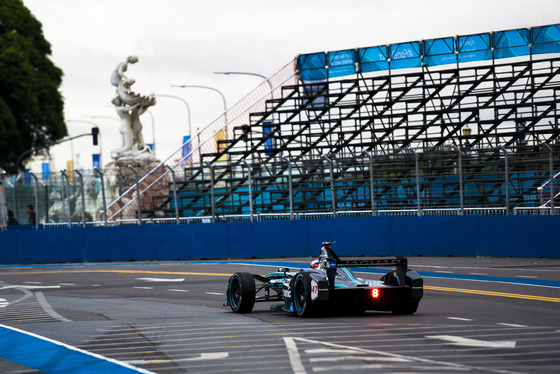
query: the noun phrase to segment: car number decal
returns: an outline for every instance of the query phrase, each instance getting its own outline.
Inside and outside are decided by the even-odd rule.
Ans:
[[[311,299],[313,300],[317,299],[318,295],[318,285],[316,281],[315,280],[311,280]]]

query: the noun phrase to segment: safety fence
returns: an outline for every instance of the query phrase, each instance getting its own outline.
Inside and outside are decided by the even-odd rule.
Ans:
[[[81,225],[85,227],[86,223],[106,224],[106,208],[109,202],[119,197],[116,176],[105,176],[101,170],[97,170],[68,171],[64,170],[58,173],[49,173],[48,175],[36,174],[28,172],[19,176],[3,176],[2,183],[7,210],[12,212],[17,224],[22,225],[30,224],[30,213],[27,207],[31,206],[37,220],[32,224],[37,228],[52,225],[61,225],[65,227],[69,227]]]
[[[365,152],[359,157],[336,158],[331,155],[309,160],[291,161],[287,158],[281,163],[242,165],[215,164],[200,171],[198,179],[184,184],[176,199],[179,211],[185,216],[212,217],[212,221],[236,219],[288,219],[293,218],[348,215],[475,215],[516,214],[521,209],[524,214],[555,214],[555,200],[558,196],[558,174],[553,174],[560,166],[556,152],[546,144],[534,147],[505,148],[501,146],[494,148],[471,148],[443,147],[439,151],[418,149],[397,150],[390,154],[378,155]],[[217,174],[228,175],[214,183]]]
[[[504,148],[500,147],[483,149],[444,147],[439,151],[416,149],[407,149],[388,154],[376,155],[365,152],[361,157],[347,158],[324,157],[312,160],[289,161],[286,157],[285,164],[253,164],[250,169],[244,166],[217,163],[210,168],[204,165],[194,185],[192,181],[178,188],[178,181],[167,183],[168,193],[177,196],[162,205],[154,198],[148,210],[138,205],[134,218],[107,220],[106,213],[110,201],[119,196],[114,175],[105,175],[102,170],[76,171],[70,177],[65,170],[44,180],[41,175],[31,174],[23,178],[4,178],[3,183],[7,205],[21,225],[27,223],[26,205],[34,205],[38,220],[36,228],[64,228],[109,225],[167,224],[258,221],[342,217],[379,216],[393,215],[398,216],[519,215],[557,215],[560,190],[558,184],[560,163],[557,150],[544,144],[537,147]],[[228,178],[214,183],[214,173],[229,173]]]

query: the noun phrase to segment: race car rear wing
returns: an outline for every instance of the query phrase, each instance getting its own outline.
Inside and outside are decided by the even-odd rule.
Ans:
[[[328,242],[322,242],[323,246],[321,249],[320,259],[324,265],[326,271],[329,284],[329,287],[334,287],[334,283],[336,272],[336,268],[341,267],[380,267],[395,266],[396,268],[395,274],[399,281],[399,285],[404,285],[406,273],[408,269],[408,263],[406,258],[402,257],[375,259],[363,259],[343,260],[339,258],[330,246],[334,243]]]
[[[322,242],[323,246],[321,249],[320,258],[321,260],[330,262],[334,261],[333,267],[360,267],[391,266],[395,266],[398,268],[396,269],[403,268],[406,273],[407,267],[407,259],[399,256],[394,258],[372,259],[363,259],[341,260],[330,246],[334,243],[328,242]]]
[[[408,266],[407,259],[403,257],[395,257],[397,258],[381,259],[376,259],[342,260],[336,260],[337,266],[340,267],[358,267],[395,266],[402,266],[406,268]]]

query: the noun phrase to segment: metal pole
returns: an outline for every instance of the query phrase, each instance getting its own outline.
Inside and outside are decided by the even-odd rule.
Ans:
[[[71,203],[70,188],[70,184],[68,175],[65,172],[66,182],[67,202],[68,220],[69,226],[71,226],[72,218]]]
[[[321,157],[327,161],[330,165],[330,173],[329,171],[330,177],[330,184],[331,194],[332,208],[333,216],[335,217],[337,216],[337,212],[336,207],[337,207],[336,196],[334,187],[333,166],[333,161],[327,156],[323,154]]]
[[[156,148],[156,143],[155,126],[155,122],[153,114],[148,110],[146,110],[146,113],[149,114],[150,118],[151,118],[152,132],[152,144],[153,148],[152,150],[155,156]]]
[[[417,207],[417,212],[418,216],[422,216],[423,214],[422,210],[421,209],[420,192],[419,173],[419,157],[417,152],[411,148],[407,148],[414,154],[415,158],[415,165],[416,183],[416,187]]]
[[[61,176],[61,199],[63,207],[63,211],[61,215],[61,217],[57,217],[58,221],[62,223],[64,219],[66,219],[67,210],[66,209],[66,198],[65,188],[66,190],[65,183],[65,175],[66,175],[64,170],[60,170]]]
[[[66,173],[66,170],[62,170],[61,173],[63,177],[62,186],[62,190],[64,193],[64,187],[66,187],[66,196],[62,195],[63,209],[66,210],[67,215],[68,219],[68,227],[71,228],[71,217],[70,198],[69,196],[70,192],[68,176]]]
[[[263,79],[268,83],[270,90],[271,94],[271,98],[274,99],[273,91],[273,87],[272,84],[268,78],[263,75],[255,73],[247,72],[216,72],[213,74],[234,75],[249,75],[259,77]]]
[[[44,222],[46,223],[49,222],[49,208],[48,210],[49,204],[49,193],[48,182],[47,180],[47,184],[44,184],[44,188],[45,202],[44,207],[45,205],[45,218]]]
[[[553,162],[553,151],[551,147],[546,143],[542,143],[541,145],[547,148],[549,152],[549,162],[550,184],[550,214],[553,215],[555,214],[554,199],[554,189],[553,187],[554,183]]]
[[[103,207],[104,221],[104,225],[108,227],[107,216],[107,211],[106,200],[104,184],[104,176],[100,169],[98,168],[94,168],[94,172],[96,176],[98,173],[101,177],[101,183],[102,199]]]
[[[4,179],[7,173],[2,169],[0,167],[0,230],[4,230],[7,226],[7,219],[8,221],[7,212],[7,205],[5,199],[5,186]]]
[[[288,165],[288,177],[289,197],[289,203],[290,219],[293,219],[293,195],[292,174],[292,164],[288,158],[284,156],[283,159]]]
[[[220,95],[223,102],[224,114],[224,118],[226,125],[227,123],[227,108],[226,99],[223,93],[219,90],[213,87],[206,86],[200,85],[172,85],[172,87],[189,88],[199,88],[211,90],[218,93]]]
[[[14,210],[17,209],[18,204],[17,193],[17,189],[18,179],[19,179],[21,174],[19,173],[18,169],[16,169],[16,173],[18,173],[18,174],[15,181],[13,185],[6,179],[4,180],[7,181],[9,183],[12,188],[12,205]],[[7,205],[6,208],[7,210]]]
[[[460,216],[464,215],[464,190],[463,183],[462,162],[462,154],[461,149],[454,145],[452,145],[452,148],[457,152],[458,156],[459,181],[460,195]]]
[[[249,194],[250,214],[250,221],[253,221],[253,207],[252,188],[252,169],[251,165],[248,164],[247,161],[243,160],[242,162],[248,169]]]
[[[509,215],[509,209],[510,211],[509,202],[509,175],[508,168],[509,170],[508,161],[508,151],[502,145],[498,145],[498,147],[497,148],[504,152],[505,156],[505,185],[506,183],[505,190],[506,195],[505,197],[506,211],[506,215]]]
[[[210,177],[211,201],[211,207],[212,221],[214,224],[215,220],[215,204],[214,183],[214,166],[207,161],[203,161],[210,169]]]
[[[39,210],[38,205],[39,204],[38,199],[38,178],[31,172],[30,171],[30,176],[34,179],[35,185],[34,191],[35,193],[35,228],[37,231],[39,227],[39,223],[38,210]]]
[[[375,195],[374,190],[373,169],[373,155],[367,151],[363,151],[362,154],[368,157],[369,161],[369,165],[370,185],[370,190],[371,208],[372,216],[376,216],[377,214],[375,207]]]
[[[78,175],[80,182],[81,199],[82,205],[82,227],[86,227],[85,205],[84,187],[83,183],[83,179],[82,175],[78,170],[74,169],[74,172]]]
[[[172,95],[162,94],[157,94],[156,97],[162,97],[171,98],[179,100],[184,103],[187,109],[187,117],[188,121],[189,137],[190,135],[192,140],[191,118],[191,112],[189,104],[183,99],[180,97]]]
[[[6,197],[5,190],[5,178],[7,174],[4,170],[0,168],[0,230],[5,230],[7,227],[8,222],[7,209],[7,205],[5,197]]]
[[[75,139],[80,138],[86,136],[92,136],[91,132],[85,134],[81,134],[70,138],[59,140],[60,141],[50,143],[40,147],[30,149],[26,151],[19,155],[17,160],[16,163],[16,173],[19,172],[19,168],[24,156],[25,156],[33,152],[36,152],[43,149],[48,148],[54,145],[60,144],[64,142],[71,141]]]
[[[137,194],[136,199],[137,199],[138,219],[138,225],[142,225],[141,216],[141,205],[140,196],[139,177],[138,172],[133,166],[129,164],[128,167],[129,168],[134,172],[136,179],[136,190]]]
[[[168,165],[165,166],[168,168],[172,175],[173,187],[173,192],[175,205],[176,223],[179,224],[180,222],[179,212],[177,191],[176,180],[175,171]]]
[[[89,124],[98,129],[98,140],[99,146],[100,164],[102,167],[103,163],[103,159],[102,140],[102,136],[101,132],[97,123],[89,120],[73,119],[69,119],[65,121],[67,122],[84,123]],[[72,150],[72,158],[73,156],[73,142],[71,142]],[[115,119],[120,121],[120,120],[115,118]],[[73,162],[73,157],[72,160]],[[74,161],[73,164],[74,166]]]

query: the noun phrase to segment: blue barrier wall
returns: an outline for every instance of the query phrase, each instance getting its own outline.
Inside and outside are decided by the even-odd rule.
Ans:
[[[32,264],[39,263],[172,260],[284,257],[305,257],[318,255],[321,241],[337,241],[335,248],[340,255],[349,256],[365,255],[442,256],[537,257],[560,258],[560,246],[555,232],[560,226],[560,216],[473,216],[451,217],[409,217],[388,216],[384,217],[330,218],[307,220],[171,225],[154,225],[46,230],[12,229],[0,233],[0,264]]]

